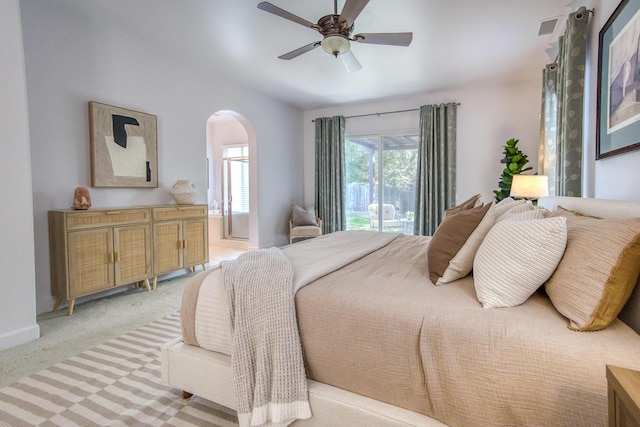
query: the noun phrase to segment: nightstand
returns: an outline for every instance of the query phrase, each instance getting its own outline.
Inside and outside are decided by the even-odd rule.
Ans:
[[[640,426],[640,371],[637,371],[619,367],[607,365],[606,369],[606,373],[608,385],[608,401],[609,427],[627,427]]]

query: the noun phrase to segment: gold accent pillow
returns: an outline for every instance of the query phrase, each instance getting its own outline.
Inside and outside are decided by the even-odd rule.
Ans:
[[[552,303],[559,312],[569,319],[569,328],[578,331],[593,331],[605,328],[616,318],[631,294],[640,273],[640,218],[634,218],[621,220],[609,219],[600,219],[569,214],[567,218],[567,245],[564,255],[555,272],[545,284],[545,289]]]

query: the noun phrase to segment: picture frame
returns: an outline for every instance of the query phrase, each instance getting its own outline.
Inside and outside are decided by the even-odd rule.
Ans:
[[[158,188],[157,123],[157,117],[154,115],[110,105],[90,100],[88,104],[90,129],[91,187],[121,187]]]
[[[622,0],[599,33],[596,132],[596,160],[602,159],[640,149],[640,0]]]

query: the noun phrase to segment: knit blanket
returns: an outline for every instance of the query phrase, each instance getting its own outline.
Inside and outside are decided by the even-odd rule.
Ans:
[[[277,248],[245,252],[237,260],[222,263],[222,271],[230,309],[232,334],[232,351],[231,357],[238,416],[240,426],[286,426],[297,419],[306,419],[311,417],[303,359],[296,318],[293,284],[293,269],[286,256]]]
[[[325,236],[280,249],[274,248],[249,251],[239,256],[236,260],[224,262],[220,265],[230,313],[232,342],[231,351],[232,369],[238,416],[240,426],[286,426],[298,419],[306,419],[311,417],[302,349],[298,329],[295,304],[295,293],[303,286],[386,245],[396,238],[396,234],[361,231],[331,233],[330,238]]]

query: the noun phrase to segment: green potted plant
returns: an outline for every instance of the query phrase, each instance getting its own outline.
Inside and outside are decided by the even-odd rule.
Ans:
[[[495,198],[497,202],[509,197],[513,176],[532,169],[531,167],[524,168],[529,161],[528,156],[521,151],[517,146],[519,140],[512,138],[505,143],[503,152],[504,157],[500,162],[506,165],[502,173],[499,183],[499,190],[494,190]]]

